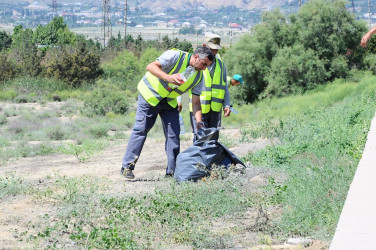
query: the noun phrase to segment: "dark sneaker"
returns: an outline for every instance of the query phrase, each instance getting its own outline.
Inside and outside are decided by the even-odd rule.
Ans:
[[[175,175],[172,173],[166,173],[165,176],[165,178],[171,178]]]
[[[128,179],[134,179],[135,177],[131,169],[129,169],[125,168],[127,169],[122,169],[121,171],[123,176]]]

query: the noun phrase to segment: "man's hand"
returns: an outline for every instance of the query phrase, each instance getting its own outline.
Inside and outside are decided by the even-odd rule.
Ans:
[[[205,124],[202,122],[197,122],[196,125],[197,132],[198,131],[201,129],[205,128]]]
[[[367,45],[367,43],[370,37],[369,37],[367,33],[361,40],[361,45],[364,49]]]
[[[229,107],[225,107],[224,110],[224,117],[226,117],[230,116],[231,110]]]
[[[162,70],[162,66],[160,62],[157,60],[148,65],[146,68],[149,72],[158,78],[168,82],[174,84],[178,86],[182,85],[184,83],[180,76],[180,74],[174,74],[170,75],[166,73]]]
[[[181,112],[183,107],[181,102],[178,102],[178,111]]]
[[[173,75],[168,75],[164,80],[170,83],[174,84],[178,86],[182,85],[184,82],[181,77],[180,74],[171,74]]]

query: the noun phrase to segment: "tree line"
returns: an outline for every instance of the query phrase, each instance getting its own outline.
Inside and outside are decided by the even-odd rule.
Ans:
[[[250,32],[242,36],[239,42],[227,49],[220,51],[229,73],[242,74],[246,83],[241,90],[237,90],[234,96],[239,102],[254,102],[260,99],[303,93],[338,78],[346,78],[351,76],[354,70],[370,69],[376,71],[376,41],[372,38],[366,50],[359,46],[360,40],[367,29],[365,22],[356,20],[355,15],[346,10],[346,1],[312,0],[303,5],[296,14],[287,16],[279,10],[264,13],[260,24],[253,26]],[[109,79],[125,90],[135,91],[137,83],[145,72],[145,66],[157,58],[165,49],[176,48],[186,51],[192,51],[192,44],[186,40],[170,39],[167,35],[157,40],[143,40],[142,36],[133,37],[128,34],[124,39],[119,34],[110,38],[106,47],[102,47],[99,43],[71,32],[61,17],[57,17],[45,26],[40,25],[34,30],[16,26],[12,35],[0,31],[0,84],[18,77],[28,76],[33,77],[50,77],[62,80],[70,87],[78,87],[85,82],[95,82],[100,79]]]
[[[110,71],[114,71],[109,66],[120,55],[128,57],[135,61],[139,61],[142,54],[149,48],[159,51],[169,48],[178,48],[187,51],[192,51],[192,44],[185,40],[171,39],[167,36],[162,37],[161,40],[144,41],[141,35],[136,38],[129,35],[122,39],[119,33],[117,37],[112,36],[105,47],[91,39],[85,39],[84,36],[72,33],[64,22],[62,17],[56,17],[51,22],[44,26],[40,25],[34,30],[28,29],[20,25],[16,26],[11,36],[4,31],[0,31],[0,83],[14,79],[14,78],[27,76],[34,77],[52,77],[63,81],[68,85],[72,87],[79,87],[82,83],[94,81],[100,77],[111,74],[102,69],[103,66]],[[142,65],[137,65],[137,71],[143,72],[146,67]],[[124,51],[130,52],[124,55]],[[112,68],[117,68],[115,64]],[[138,74],[142,76],[142,72]]]

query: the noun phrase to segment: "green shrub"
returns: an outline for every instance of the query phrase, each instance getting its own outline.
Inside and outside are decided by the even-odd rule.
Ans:
[[[112,81],[116,81],[122,89],[129,89],[135,91],[138,83],[141,79],[142,75],[144,74],[146,65],[142,68],[141,67],[138,58],[132,53],[127,50],[125,50],[117,56],[112,61],[103,63],[102,66],[104,74],[102,75],[106,78],[112,78]],[[151,48],[145,56],[153,51]],[[156,58],[152,59],[155,60]]]
[[[364,58],[364,62],[368,70],[372,71],[375,75],[376,73],[376,55],[374,54],[369,54]]]
[[[124,114],[128,111],[130,104],[129,98],[126,95],[125,91],[120,91],[119,87],[115,85],[110,84],[106,83],[102,83],[91,92],[84,97],[84,105],[82,111],[85,114],[89,116],[95,115],[99,115],[103,116],[109,112],[113,112],[116,114]]]
[[[54,126],[47,129],[47,133],[48,137],[52,140],[62,140],[66,138],[66,134],[62,127],[58,126]]]
[[[28,186],[21,177],[17,176],[16,176],[14,172],[10,173],[9,173],[4,176],[0,177],[0,200],[7,196],[20,194],[26,191],[28,187]]]
[[[0,126],[6,124],[7,122],[7,118],[4,114],[0,114]]]
[[[78,87],[84,82],[93,80],[97,77],[102,73],[100,67],[99,68],[100,58],[98,52],[90,50],[86,47],[86,43],[79,42],[76,47],[63,46],[56,48],[52,48],[48,50],[44,59],[43,63],[44,75],[48,77],[52,77],[59,79],[63,81],[67,84],[72,87]]]
[[[12,79],[15,75],[16,73],[15,69],[15,65],[9,59],[7,53],[0,50],[0,82]]]
[[[17,96],[17,92],[13,90],[3,90],[5,91],[0,91],[0,101],[5,101],[12,100]]]
[[[270,97],[275,96],[279,97],[291,94],[295,94],[302,93],[324,83],[327,78],[327,74],[325,70],[324,65],[315,54],[313,50],[309,49],[307,50],[299,45],[292,47],[286,47],[279,50],[273,59],[271,65],[270,72],[267,77],[268,84],[262,96],[265,97]]]
[[[96,139],[97,139],[109,136],[108,135],[108,126],[105,124],[97,124],[99,125],[94,125],[90,126],[89,131],[92,136]]]

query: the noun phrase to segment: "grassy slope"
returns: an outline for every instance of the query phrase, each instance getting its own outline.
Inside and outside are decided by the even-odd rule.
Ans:
[[[251,107],[251,117],[258,117],[257,122],[244,130],[244,134],[251,134],[255,136],[279,137],[281,144],[268,148],[248,157],[254,165],[272,169],[288,175],[287,181],[281,183],[277,183],[271,179],[270,186],[271,191],[265,199],[265,204],[281,204],[284,209],[283,217],[273,224],[272,232],[279,232],[284,235],[295,235],[312,236],[330,240],[333,234],[352,179],[364,147],[370,123],[375,113],[375,91],[376,85],[374,76],[366,76],[359,82],[347,82],[340,80],[302,96],[284,98],[261,103]]]

